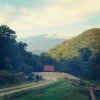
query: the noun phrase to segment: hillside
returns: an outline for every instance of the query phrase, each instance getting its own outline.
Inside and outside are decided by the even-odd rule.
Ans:
[[[47,52],[47,56],[48,55],[57,61],[58,65],[56,63],[55,67],[56,65],[56,70],[69,73],[74,75],[88,79],[98,81],[99,83],[100,79],[100,47],[99,49],[100,45],[100,28],[92,28],[94,29],[90,29],[86,31],[85,31],[78,36],[76,37],[74,37],[64,42],[60,45],[58,45],[54,48]]]
[[[93,55],[99,52],[100,42],[99,38],[100,40],[100,28],[92,28],[94,29],[90,29],[86,31],[85,31],[78,36],[76,37],[74,37],[64,42],[60,45],[58,45],[54,48],[47,52],[50,56],[58,60],[58,59],[60,56],[66,58],[71,58],[77,56],[78,54],[79,49],[84,48],[89,48],[92,52]]]
[[[48,50],[59,44],[65,40],[63,39],[50,38],[46,37],[49,35],[45,34],[41,34],[43,35],[40,35],[28,37],[24,39],[22,38],[17,40],[19,41],[23,41],[23,42],[27,43],[28,47],[27,46],[28,50],[29,51],[30,51],[35,54],[39,54]]]

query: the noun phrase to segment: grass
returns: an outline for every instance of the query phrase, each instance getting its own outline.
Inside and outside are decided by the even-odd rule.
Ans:
[[[56,86],[52,85],[51,85],[45,88],[45,89],[42,93],[38,93],[34,94],[35,93],[30,93],[24,96],[14,99],[15,100],[88,100],[88,96],[87,91],[81,91],[80,88],[77,89],[71,86],[71,81],[66,80],[65,82],[65,80],[61,82],[60,83],[55,85]]]
[[[12,94],[9,95],[4,97],[0,97],[0,100],[88,100],[89,98],[89,97],[88,93],[87,88],[83,88],[86,86],[82,85],[79,87],[75,87],[71,84],[75,81],[71,80],[64,79],[62,80],[61,80],[57,82],[44,86],[42,86],[35,88],[27,90]],[[100,100],[100,96],[96,95],[96,100]]]

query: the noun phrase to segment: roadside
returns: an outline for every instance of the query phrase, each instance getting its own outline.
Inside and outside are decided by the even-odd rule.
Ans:
[[[39,73],[38,74],[43,76],[43,79],[46,79],[46,81],[41,81],[38,83],[31,83],[18,86],[11,87],[3,89],[0,89],[0,96],[2,96],[14,93],[25,90],[37,87],[49,84],[54,82],[58,80],[59,79],[66,78],[71,79],[75,79],[75,80],[79,79],[69,74],[65,73],[60,73],[54,72],[56,73],[50,72],[41,72]],[[36,74],[38,73],[34,73]]]

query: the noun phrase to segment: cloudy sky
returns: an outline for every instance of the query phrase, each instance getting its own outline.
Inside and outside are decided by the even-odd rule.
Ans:
[[[0,25],[5,24],[7,25],[14,30],[15,30],[18,36],[18,38],[23,38],[40,34],[48,34],[48,37],[63,38],[69,38],[76,35],[85,30],[88,29],[95,27],[100,27],[100,0],[0,0]]]

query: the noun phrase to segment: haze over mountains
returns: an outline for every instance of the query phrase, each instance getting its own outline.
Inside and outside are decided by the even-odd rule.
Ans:
[[[35,54],[41,54],[39,53],[44,52],[54,47],[64,41],[66,40],[64,39],[50,37],[50,39],[47,34],[41,34],[43,35],[32,36],[28,37],[23,39],[23,38],[18,39],[18,41],[21,41],[27,43],[28,47],[27,48],[28,50]],[[53,35],[55,35],[54,33]]]

